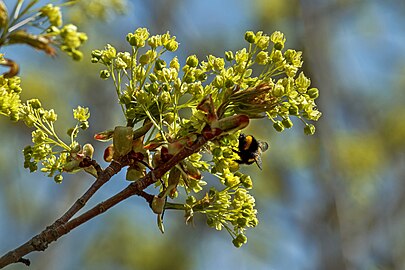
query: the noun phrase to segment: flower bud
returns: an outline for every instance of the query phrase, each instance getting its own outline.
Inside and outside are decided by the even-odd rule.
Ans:
[[[234,86],[234,83],[232,79],[227,78],[225,81],[225,86],[226,88],[230,88]]]
[[[179,45],[177,41],[174,40],[176,39],[172,39],[172,40],[168,42],[165,46],[165,47],[167,50],[172,52],[177,50]]]
[[[190,205],[194,205],[192,204],[196,203],[197,200],[196,199],[194,196],[188,196],[188,198],[186,200],[186,204]]]
[[[247,191],[243,189],[238,189],[235,193],[235,200],[241,201],[245,201],[247,197]]]
[[[206,222],[209,227],[214,228],[216,224],[215,220],[212,218],[208,218]]]
[[[281,51],[283,49],[284,45],[282,43],[278,42],[274,44],[274,48],[277,50]]]
[[[170,68],[173,68],[177,70],[177,73],[180,69],[180,65],[178,61],[178,58],[176,57],[174,57],[169,64]]]
[[[275,31],[270,37],[270,40],[275,44],[274,47],[277,50],[282,50],[284,46],[284,44],[286,40],[284,36],[284,34],[279,31]]]
[[[198,63],[198,59],[196,55],[192,55],[188,57],[187,56],[186,64],[191,67],[197,67]]]
[[[71,55],[73,60],[78,61],[82,60],[83,58],[83,53],[81,51],[74,49],[73,51],[72,49]]]
[[[153,73],[150,73],[149,76],[150,81],[152,82],[156,82],[158,80],[157,76]]]
[[[136,42],[136,41],[135,37],[133,33],[128,33],[126,37],[127,42],[132,46],[135,46]]]
[[[281,121],[276,121],[273,125],[273,127],[276,131],[281,132],[284,130],[284,127]]]
[[[116,58],[114,61],[115,67],[118,69],[126,69],[127,67],[127,65],[124,60],[120,58]]]
[[[293,104],[293,106],[292,104],[289,108],[289,114],[292,115],[297,115],[299,114],[299,110],[298,106],[297,106]]]
[[[232,51],[229,51],[225,52],[225,58],[227,61],[231,61],[234,60],[234,55]]]
[[[208,77],[208,76],[205,72],[201,72],[201,73],[196,72],[196,76],[197,80],[201,81],[205,81]]]
[[[277,97],[281,97],[284,93],[284,87],[282,85],[278,84],[277,83],[274,87],[273,91],[272,91],[274,96]]]
[[[307,124],[304,129],[304,133],[307,135],[313,135],[315,132],[315,126],[312,124]]]
[[[258,53],[255,60],[259,65],[264,65],[268,63],[269,57],[268,52],[266,51],[262,51]]]
[[[163,104],[167,104],[169,103],[171,99],[171,94],[170,96],[169,92],[165,91],[163,91],[159,97],[159,101],[163,103]]]
[[[85,130],[89,128],[89,124],[88,121],[84,121],[82,122],[81,122],[79,126],[81,128],[79,129]]]
[[[139,90],[141,91],[137,91],[135,95],[137,101],[142,104],[147,104],[149,102],[150,96],[150,95],[143,90]]]
[[[34,110],[37,109],[41,108],[42,106],[39,100],[37,99],[31,99],[27,101],[27,104],[33,108]]]
[[[107,70],[101,70],[100,73],[100,77],[105,80],[109,78],[110,76],[110,72]]]
[[[241,234],[240,234],[238,235],[237,235],[236,239],[239,239],[237,240],[243,244],[247,243],[247,237],[245,235]]]
[[[213,81],[212,84],[214,86],[217,88],[222,88],[224,84],[224,80],[223,76],[219,75],[217,75]]]
[[[285,118],[287,119],[283,119],[282,122],[283,126],[286,128],[291,128],[293,125],[293,123],[290,118]]]
[[[245,40],[250,43],[255,43],[256,36],[255,35],[253,31],[247,31],[245,34]]]
[[[215,60],[213,62],[213,66],[214,70],[219,71],[223,70],[225,65],[225,62],[223,58],[215,58]]]
[[[241,217],[237,219],[237,223],[239,227],[246,227],[248,220],[246,218],[242,217]]]
[[[166,113],[164,117],[164,119],[167,123],[172,124],[174,122],[175,118],[173,113]]]
[[[159,36],[153,36],[148,39],[148,45],[152,48],[156,48],[162,45],[161,37]]]
[[[252,180],[251,180],[250,176],[246,175],[244,175],[240,177],[241,182],[243,186],[247,189],[251,189],[253,186]]]
[[[315,99],[318,98],[319,94],[319,90],[316,88],[312,88],[308,90],[307,93],[311,99]]]
[[[157,59],[155,63],[155,68],[158,70],[162,70],[165,66],[166,68],[166,63],[165,61],[161,59]]]
[[[189,74],[184,77],[184,81],[189,84],[195,81],[195,78],[193,74]]]
[[[239,248],[244,244],[242,243],[236,238],[232,240],[233,245],[237,248]]]
[[[102,52],[99,50],[93,50],[91,53],[91,57],[94,58],[100,59],[102,55]]]
[[[298,76],[296,80],[295,81],[296,86],[297,84],[298,90],[299,92],[304,93],[305,93],[309,86],[310,86],[311,80],[305,76],[303,72],[301,72]],[[301,92],[300,90],[301,88]]]
[[[57,183],[61,183],[63,179],[63,176],[60,174],[56,175],[55,174],[54,181]]]
[[[53,109],[50,110],[45,112],[44,117],[47,121],[54,122],[57,120],[57,115],[54,111]]]
[[[264,50],[268,48],[270,39],[266,34],[265,36],[261,36],[256,43],[258,48],[261,48],[259,49]]]

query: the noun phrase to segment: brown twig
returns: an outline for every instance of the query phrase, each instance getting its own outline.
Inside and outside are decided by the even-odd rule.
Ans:
[[[147,197],[143,191],[147,187],[163,176],[167,172],[179,162],[185,158],[198,151],[208,140],[200,134],[192,146],[185,147],[181,150],[168,161],[149,173],[145,176],[137,181],[130,184],[123,190],[79,216],[70,220],[77,211],[81,209],[88,200],[97,190],[103,184],[121,169],[124,165],[118,162],[112,162],[99,176],[96,181],[82,197],[59,219],[52,225],[47,227],[46,229],[19,247],[7,253],[0,258],[0,269],[10,264],[23,261],[30,262],[22,257],[34,251],[44,251],[50,244],[80,225],[103,213],[120,202],[134,195],[139,195],[145,198]]]

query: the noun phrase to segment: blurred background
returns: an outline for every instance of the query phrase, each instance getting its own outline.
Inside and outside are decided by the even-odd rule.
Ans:
[[[158,231],[155,216],[140,198],[131,198],[61,238],[44,252],[30,254],[31,269],[119,269],[287,269],[291,270],[334,269],[405,269],[405,106],[405,1],[344,0],[313,1],[255,0],[170,0],[82,0],[76,8],[66,9],[65,22],[73,21],[89,36],[83,62],[75,63],[61,53],[53,59],[22,45],[6,48],[1,52],[20,63],[24,99],[39,97],[45,107],[57,109],[59,124],[73,123],[72,109],[78,105],[88,106],[91,112],[90,129],[81,134],[81,143],[91,142],[99,150],[96,156],[100,161],[105,144],[92,140],[93,133],[124,123],[111,82],[98,79],[100,66],[90,63],[90,51],[110,43],[122,50],[128,50],[124,35],[140,27],[147,27],[152,34],[169,32],[177,37],[181,48],[175,53],[183,64],[187,55],[196,54],[202,59],[209,54],[223,57],[224,50],[236,50],[246,46],[243,37],[246,30],[261,31],[270,34],[277,29],[284,32],[287,38],[286,47],[304,51],[304,71],[312,80],[312,85],[320,89],[319,108],[323,113],[314,136],[304,136],[302,125],[297,121],[293,129],[278,133],[273,129],[270,121],[254,120],[246,132],[270,144],[270,150],[263,155],[263,172],[255,166],[245,166],[241,169],[252,176],[260,224],[247,232],[248,243],[239,249],[234,248],[226,231],[219,232],[206,226],[203,218],[197,218],[194,226],[185,226],[182,212],[167,211],[165,217],[165,235]],[[31,174],[23,168],[22,148],[31,143],[30,132],[24,125],[11,125],[6,118],[0,118],[0,173],[0,254],[5,253],[23,243],[58,218],[92,182],[86,174],[66,175],[61,185],[39,173]],[[89,207],[126,186],[123,175],[118,175],[89,202]],[[14,265],[6,269],[22,269],[23,265]],[[5,0],[9,7],[15,0]]]

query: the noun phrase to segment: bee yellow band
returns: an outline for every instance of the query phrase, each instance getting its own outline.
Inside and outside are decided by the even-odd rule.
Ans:
[[[252,142],[253,138],[252,136],[246,136],[245,139],[245,144],[243,149],[246,150],[248,150]]]

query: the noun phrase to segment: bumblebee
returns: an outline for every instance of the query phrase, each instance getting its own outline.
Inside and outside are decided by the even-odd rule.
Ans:
[[[239,155],[240,159],[241,160],[234,160],[240,164],[247,164],[249,165],[255,162],[260,169],[262,169],[262,165],[261,154],[268,149],[268,145],[266,142],[262,142],[256,139],[252,136],[250,135],[246,135],[241,133],[238,139],[238,150],[232,150]]]

